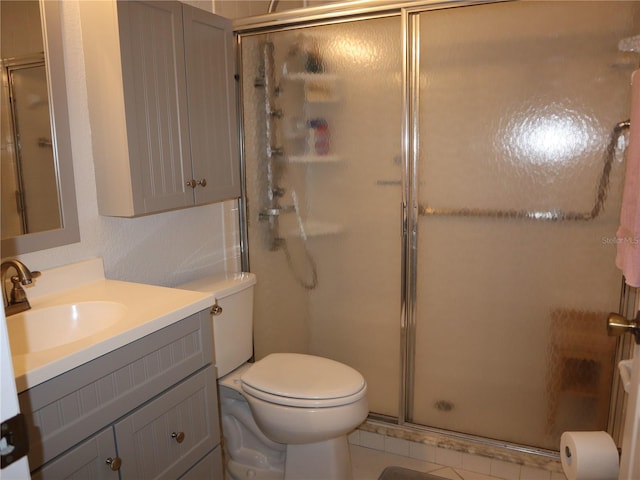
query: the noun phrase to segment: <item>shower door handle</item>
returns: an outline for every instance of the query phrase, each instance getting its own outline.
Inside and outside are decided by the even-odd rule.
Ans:
[[[607,332],[609,336],[618,336],[627,333],[632,333],[635,337],[636,344],[640,345],[640,312],[637,316],[635,320],[629,320],[622,315],[615,313],[610,313],[607,322]]]

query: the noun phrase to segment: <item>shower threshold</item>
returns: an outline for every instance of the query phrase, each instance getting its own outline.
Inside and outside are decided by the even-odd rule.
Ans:
[[[504,442],[426,427],[421,425],[411,424],[398,425],[392,423],[392,419],[385,417],[371,416],[357,429],[361,432],[368,432],[391,438],[404,440],[432,447],[436,449],[444,449],[514,464],[523,467],[528,467],[561,473],[562,469],[558,452]]]

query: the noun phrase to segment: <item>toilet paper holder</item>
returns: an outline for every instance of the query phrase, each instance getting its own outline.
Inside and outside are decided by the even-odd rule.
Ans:
[[[636,344],[640,345],[640,314],[639,312],[635,320],[629,320],[622,315],[615,313],[610,313],[607,322],[607,332],[609,336],[618,336],[627,333],[632,333],[635,337]]]

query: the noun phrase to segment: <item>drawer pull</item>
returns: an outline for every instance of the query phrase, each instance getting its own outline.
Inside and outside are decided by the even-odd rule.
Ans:
[[[197,183],[198,184],[195,179],[192,179],[186,182],[186,186],[193,188],[196,188]]]
[[[181,443],[184,441],[185,437],[185,436],[184,432],[173,432],[171,435],[171,437],[175,439],[178,442],[176,443]]]
[[[199,185],[206,188],[207,182],[206,178],[202,178],[202,179],[197,181],[197,185]]]
[[[120,469],[122,462],[120,458],[118,457],[108,457],[105,462],[109,467],[112,471],[117,471]]]

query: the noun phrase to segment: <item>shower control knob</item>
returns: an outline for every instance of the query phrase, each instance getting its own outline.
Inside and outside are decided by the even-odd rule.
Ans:
[[[206,178],[202,178],[202,179],[197,181],[197,185],[204,187],[207,185],[207,181]]]
[[[192,179],[186,182],[186,186],[193,188],[195,188],[196,187],[198,183],[195,179]]]
[[[108,457],[105,461],[105,462],[109,467],[112,471],[117,471],[120,469],[122,462],[120,458],[116,456],[117,457]]]

